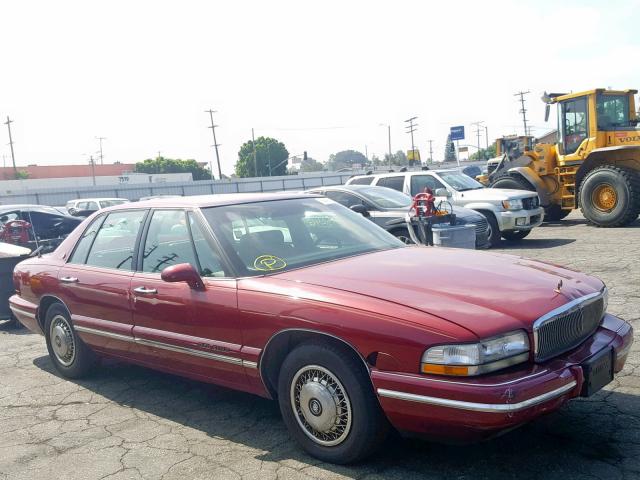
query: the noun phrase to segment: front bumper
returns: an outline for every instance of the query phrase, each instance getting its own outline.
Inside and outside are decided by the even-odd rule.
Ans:
[[[585,380],[581,364],[605,350],[612,348],[614,357],[614,373],[619,372],[623,367],[633,340],[633,331],[630,325],[617,317],[606,315],[602,325],[593,336],[575,349],[541,364],[526,363],[495,374],[465,378],[376,371],[372,371],[372,379],[382,407],[391,423],[400,431],[423,435],[443,441],[473,441],[488,437],[513,428],[560,407],[570,399],[580,396]]]
[[[542,224],[544,216],[544,208],[539,207],[531,210],[503,211],[496,213],[496,218],[501,232],[505,231],[524,230],[529,230]]]

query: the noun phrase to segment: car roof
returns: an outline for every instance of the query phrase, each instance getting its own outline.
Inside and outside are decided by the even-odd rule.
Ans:
[[[0,205],[0,212],[4,212],[18,210],[28,210],[49,209],[55,208],[47,205],[29,204],[13,204],[11,205]]]
[[[118,200],[127,201],[127,202],[131,200],[129,200],[125,198],[120,198],[114,197],[110,198],[106,197],[99,197],[97,198],[83,198],[71,200],[67,203],[71,202],[90,201]]]
[[[159,198],[109,207],[107,211],[136,208],[150,207],[180,208],[184,207],[197,208],[232,205],[279,200],[302,198],[310,198],[309,194],[298,192],[277,192],[273,193],[247,193],[215,194],[170,198]]]
[[[355,184],[351,184],[347,185],[343,185],[321,186],[315,187],[308,189],[308,191],[325,190],[331,191],[332,190],[343,190],[356,191],[365,189],[378,188],[387,188],[385,187],[381,187],[369,185]]]
[[[449,168],[447,169],[437,169],[421,170],[401,172],[394,172],[376,173],[360,175],[356,175],[350,178],[349,180],[357,178],[369,177],[382,178],[397,176],[418,175],[432,173],[457,172],[460,171],[456,168]],[[366,186],[371,186],[369,185],[363,185]]]

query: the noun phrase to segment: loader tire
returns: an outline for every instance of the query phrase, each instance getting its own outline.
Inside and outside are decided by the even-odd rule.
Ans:
[[[535,189],[530,183],[518,176],[504,175],[495,180],[490,186],[491,188],[512,189],[532,191],[535,191]]]
[[[545,208],[545,216],[544,221],[558,221],[563,219],[571,213],[571,210],[561,209],[560,205],[554,204]]]
[[[619,227],[627,225],[634,221],[640,212],[640,174],[632,169],[611,165],[604,165],[594,169],[586,175],[580,185],[579,192],[579,202],[582,213],[588,222],[598,227]]]

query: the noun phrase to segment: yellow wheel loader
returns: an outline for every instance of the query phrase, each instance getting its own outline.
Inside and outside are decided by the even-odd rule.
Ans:
[[[615,91],[602,88],[578,93],[564,94],[559,93],[545,94],[542,99],[546,104],[546,119],[548,119],[551,105],[557,105],[558,123],[557,143],[539,143],[532,147],[530,137],[504,137],[500,139],[498,147],[502,147],[502,157],[488,166],[488,177],[483,178],[491,187],[536,190],[545,209],[545,217],[548,222],[562,219],[574,209],[580,208],[584,216],[591,224],[601,227],[617,227],[627,225],[635,220],[640,213],[640,132],[634,98],[636,90]]]

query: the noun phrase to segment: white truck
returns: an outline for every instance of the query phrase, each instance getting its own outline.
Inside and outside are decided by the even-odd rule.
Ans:
[[[484,215],[489,223],[491,246],[498,246],[501,237],[509,241],[518,241],[526,237],[534,227],[538,226],[543,222],[544,210],[540,205],[537,193],[531,191],[488,188],[454,168],[445,170],[427,170],[353,176],[345,184],[357,184],[383,186],[403,192],[413,196],[429,188],[439,200],[449,201],[452,205],[473,209]]]

